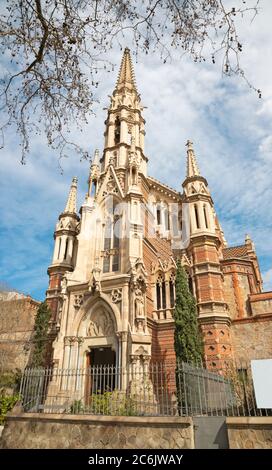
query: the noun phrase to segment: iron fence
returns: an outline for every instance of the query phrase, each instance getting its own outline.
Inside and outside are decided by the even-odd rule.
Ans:
[[[167,363],[153,363],[139,367],[133,364],[125,368],[104,365],[91,367],[84,369],[65,369],[49,368],[25,369],[21,380],[20,393],[24,411],[32,412],[133,416],[263,416],[272,415],[272,409],[258,409],[255,400],[251,371],[249,363],[238,367],[232,363],[224,366],[224,370],[217,372],[208,371],[202,364],[198,365],[183,362],[179,364]]]

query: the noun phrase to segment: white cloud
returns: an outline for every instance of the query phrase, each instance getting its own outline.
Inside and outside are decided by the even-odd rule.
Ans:
[[[265,272],[264,271],[262,278],[263,276],[264,289],[267,290],[272,290],[272,268]]]

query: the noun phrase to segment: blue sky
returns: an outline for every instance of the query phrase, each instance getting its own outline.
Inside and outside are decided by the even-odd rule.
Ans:
[[[146,153],[149,158],[149,174],[179,190],[185,175],[186,140],[192,139],[201,172],[207,178],[218,215],[229,246],[243,243],[247,232],[255,243],[263,276],[265,290],[272,290],[272,208],[272,125],[272,30],[270,24],[272,13],[272,1],[261,0],[262,10],[252,24],[248,21],[243,23],[240,35],[244,50],[242,64],[250,81],[262,91],[263,98],[259,99],[240,77],[222,78],[219,64],[197,64],[186,58],[173,58],[171,63],[163,64],[157,55],[143,55],[134,63],[137,85],[145,106],[144,115],[146,122]],[[88,163],[79,161],[77,156],[62,160],[63,174],[59,170],[57,156],[46,145],[42,138],[35,137],[32,142],[31,152],[24,167],[20,163],[20,147],[15,131],[11,129],[4,149],[0,151],[1,192],[0,197],[1,223],[0,230],[0,281],[8,282],[11,286],[40,300],[44,298],[48,280],[46,270],[51,261],[53,249],[53,234],[58,215],[64,208],[72,176],[79,176],[78,208],[82,202],[87,189]],[[108,96],[113,90],[117,75],[117,68],[113,73],[104,75],[98,91],[100,103],[95,106],[96,116],[90,118],[88,125],[79,133],[75,128],[72,133],[77,140],[86,142],[88,150],[92,153],[96,148],[103,149],[103,136],[106,113],[104,109],[109,103]],[[120,51],[114,51],[111,59],[119,66],[121,55]]]

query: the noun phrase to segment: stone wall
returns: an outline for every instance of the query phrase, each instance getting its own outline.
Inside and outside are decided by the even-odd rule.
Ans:
[[[252,314],[254,316],[259,315],[263,315],[272,314],[272,292],[261,292],[263,293],[254,294],[250,295],[250,302]]]
[[[231,327],[234,355],[236,360],[246,360],[272,358],[272,315],[271,318],[253,318],[237,320],[233,322]]]
[[[272,449],[272,417],[235,417],[231,418],[227,418],[226,421],[228,432],[229,445],[231,449]]]
[[[33,331],[37,310],[40,303],[34,300],[30,297],[26,297],[12,300],[0,300],[0,371],[19,368],[20,369],[24,368],[28,362],[30,351],[30,345],[29,341],[33,332]]]
[[[41,448],[46,449],[58,448],[99,449],[179,449],[194,448],[193,426],[191,417],[119,417],[80,415],[58,415],[19,413],[14,412],[8,415],[0,443],[0,448],[7,449]]]

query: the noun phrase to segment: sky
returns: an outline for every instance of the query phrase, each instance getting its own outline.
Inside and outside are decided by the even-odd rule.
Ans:
[[[229,246],[243,244],[246,234],[250,235],[254,242],[259,259],[265,290],[272,290],[272,203],[272,30],[271,26],[272,4],[271,0],[260,0],[261,10],[252,24],[248,19],[241,23],[240,38],[243,45],[242,65],[250,82],[262,90],[262,100],[250,89],[241,77],[222,77],[219,63],[195,63],[190,59],[173,57],[171,63],[163,64],[157,54],[141,55],[134,63],[137,86],[142,98],[146,123],[145,151],[149,159],[148,174],[181,191],[186,169],[186,140],[192,139],[201,173],[207,179],[219,219]],[[0,211],[1,215],[0,236],[0,281],[39,300],[43,300],[48,283],[47,268],[51,262],[54,243],[53,234],[59,213],[64,209],[72,177],[77,176],[79,180],[78,209],[82,203],[87,190],[88,162],[79,160],[77,155],[62,160],[62,172],[59,167],[57,154],[47,147],[43,138],[33,138],[27,164],[22,167],[19,142],[15,132],[12,128],[7,137],[5,148],[0,151]],[[110,95],[113,91],[122,54],[119,50],[114,50],[110,59],[119,66],[111,74],[105,73],[98,90],[100,102],[95,105],[96,116],[91,117],[82,132],[72,131],[75,138],[86,143],[90,154],[98,147],[102,154],[103,144],[104,122]]]

